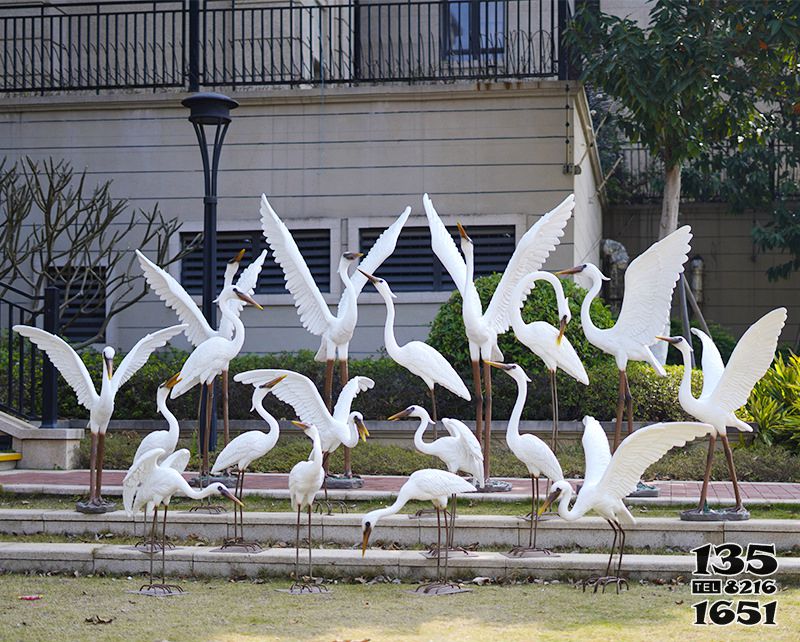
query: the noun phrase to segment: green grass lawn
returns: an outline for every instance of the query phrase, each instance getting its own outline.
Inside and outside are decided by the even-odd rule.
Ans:
[[[104,642],[138,640],[253,642],[257,640],[370,640],[377,642],[438,640],[481,641],[580,640],[730,640],[743,639],[796,640],[800,624],[800,588],[788,588],[777,594],[777,627],[692,626],[695,601],[686,586],[633,585],[620,595],[585,593],[569,585],[476,586],[471,593],[445,597],[419,597],[408,592],[412,585],[335,585],[328,596],[292,596],[275,590],[287,587],[288,582],[236,582],[221,580],[184,580],[185,596],[156,599],[127,593],[140,587],[142,579],[6,575],[0,581],[0,639],[51,642],[59,640]],[[19,595],[42,594],[40,601],[21,601]],[[87,618],[113,619],[109,624],[89,624]],[[762,604],[774,598],[760,598]]]

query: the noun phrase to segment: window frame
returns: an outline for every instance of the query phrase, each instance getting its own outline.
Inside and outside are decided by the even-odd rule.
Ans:
[[[460,61],[464,63],[478,62],[482,61],[496,65],[507,52],[508,28],[508,3],[504,0],[445,0],[442,4],[442,8],[440,16],[442,51],[442,59],[450,61]],[[496,31],[502,33],[503,43],[502,47],[494,46],[485,48],[481,46],[481,5],[486,5],[487,9],[491,5],[498,5],[502,6],[502,12],[497,15],[502,15],[502,28]],[[449,22],[451,6],[456,4],[468,7],[468,49],[457,49],[451,38],[451,34],[449,30]]]

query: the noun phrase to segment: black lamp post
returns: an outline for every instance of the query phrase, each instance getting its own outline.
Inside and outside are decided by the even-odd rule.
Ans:
[[[216,328],[216,308],[214,304],[217,266],[217,177],[223,142],[231,120],[230,111],[238,106],[238,102],[221,94],[210,92],[204,92],[191,95],[182,101],[182,105],[190,109],[189,121],[193,124],[201,152],[204,178],[204,211],[202,312],[211,327]],[[200,421],[200,438],[203,448],[203,469],[200,475],[207,477],[209,473],[208,460],[208,449],[216,446],[216,419],[212,407],[210,434],[206,434],[205,421]],[[207,388],[202,385],[200,417],[205,417]],[[213,136],[207,134],[206,127]],[[212,142],[210,151],[208,141]]]

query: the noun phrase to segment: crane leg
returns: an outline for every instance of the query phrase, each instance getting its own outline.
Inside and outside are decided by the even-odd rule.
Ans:
[[[621,370],[619,372],[619,380],[618,395],[615,426],[614,437],[612,449],[612,453],[615,452],[621,440],[621,434],[623,414],[625,405],[625,393],[626,385],[625,381],[626,375],[625,371]]]
[[[339,379],[340,389],[346,384],[349,379],[349,374],[348,361],[342,358],[339,362]],[[353,478],[351,455],[351,449],[343,445],[344,451],[344,476],[347,478]]]
[[[221,372],[222,392],[223,431],[223,438],[225,447],[229,442],[230,438],[229,425],[229,387],[228,370],[226,369]]]
[[[98,434],[94,432],[91,432],[91,441],[89,487],[89,502],[94,503],[96,499],[95,486],[95,477],[97,462],[97,440]]]
[[[161,572],[162,584],[166,585],[165,574],[165,562],[166,540],[166,531],[167,521],[168,505],[165,503],[163,511],[163,523],[162,527],[161,548]]]
[[[435,440],[437,437],[437,427],[438,417],[434,386],[429,389],[430,394],[432,411],[432,415],[431,417],[434,423],[433,426],[433,436]]]
[[[96,478],[95,488],[96,498],[96,503],[103,504],[102,493],[102,475],[104,462],[105,438],[105,433],[101,432],[98,434],[97,445]]]
[[[323,459],[322,463],[324,475],[323,480],[324,501],[328,503],[327,481],[329,466],[329,458],[330,454],[330,452],[323,453]]]
[[[633,430],[633,406],[632,397],[628,378],[626,372],[624,376],[625,386],[625,397],[627,413],[627,433],[628,435],[632,434]]]
[[[296,534],[296,558],[295,579],[295,583],[298,583],[300,581],[299,570],[299,555],[300,533],[300,522],[301,508],[298,503],[297,513]]]
[[[472,373],[475,401],[476,417],[475,436],[480,445],[482,442],[483,436],[482,432],[483,422],[483,395],[481,381],[480,367],[479,362],[472,360]]]
[[[735,498],[735,511],[742,511],[744,508],[739,488],[733,455],[728,438],[726,434],[721,434],[720,436],[724,449],[727,461],[729,472],[733,486]]]
[[[700,499],[698,507],[698,511],[703,512],[705,509],[707,498],[708,489],[715,451],[716,443],[716,435],[712,433],[709,438],[709,447],[707,457],[706,465]]]
[[[206,385],[206,401],[204,423],[205,429],[204,429],[202,449],[202,466],[201,477],[206,478],[203,485],[207,485],[209,473],[209,459],[210,437],[211,423],[213,400],[213,382]]]
[[[439,508],[435,508],[436,512],[437,520],[437,561],[436,582],[440,581],[441,577],[441,569],[440,571],[441,563],[441,516],[440,514],[441,512]]]
[[[557,384],[555,371],[551,371],[550,374],[551,398],[551,404],[553,420],[551,443],[551,448],[554,454],[557,454],[558,446],[558,415]]]
[[[325,397],[324,398],[328,412],[332,412],[333,404],[332,399],[333,385],[334,363],[334,359],[328,359],[326,362],[326,368],[324,388]]]
[[[484,459],[484,475],[486,480],[489,480],[490,476],[491,420],[492,416],[492,390],[491,367],[485,361],[483,364],[483,373],[485,389],[484,418],[484,441],[483,445]]]
[[[535,548],[536,544],[536,539],[538,524],[538,514],[537,510],[538,504],[538,479],[533,475],[531,475],[532,496],[531,521],[529,536],[529,548]]]
[[[156,542],[157,522],[158,506],[154,506],[154,511],[150,541],[151,539],[150,554],[149,577],[149,584],[153,585],[153,568],[155,552]]]
[[[309,579],[313,584],[312,556],[312,514],[311,505],[309,504],[307,508],[308,526],[308,561]]]

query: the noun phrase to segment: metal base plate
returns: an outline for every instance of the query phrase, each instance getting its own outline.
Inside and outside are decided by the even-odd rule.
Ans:
[[[228,475],[205,476],[199,475],[188,480],[190,485],[196,488],[203,488],[214,483],[223,483],[227,488],[234,489],[236,488],[237,482],[236,477]]]
[[[512,490],[512,486],[510,483],[500,480],[494,479],[490,479],[485,481],[482,488],[477,489],[477,493],[485,493],[508,492]]]
[[[548,511],[539,516],[538,521],[541,522],[546,521],[550,521],[556,519],[560,519],[560,517],[557,513]],[[531,521],[531,513],[520,517],[519,519],[529,522]]]
[[[654,486],[646,484],[640,480],[637,484],[637,489],[628,495],[629,498],[650,498],[659,496],[659,489]]]
[[[692,509],[680,512],[680,517],[681,521],[698,522],[737,521],[745,521],[750,519],[750,512],[743,508],[738,511],[734,506],[717,510],[709,508],[701,509]]]
[[[326,487],[330,490],[348,490],[362,488],[364,484],[364,482],[362,478],[356,475],[351,477],[339,476],[338,475],[334,476],[329,475],[325,480]]]
[[[114,511],[117,509],[116,503],[105,500],[101,503],[93,503],[88,500],[83,500],[76,503],[76,511],[87,514],[101,514]]]
[[[425,584],[421,585],[415,589],[407,592],[414,595],[421,596],[432,596],[432,597],[449,595],[472,592],[472,589],[463,588],[456,584],[446,583],[434,583],[432,584]]]
[[[546,549],[521,547],[515,547],[506,553],[502,553],[503,556],[511,559],[534,558],[556,558],[560,556]]]

